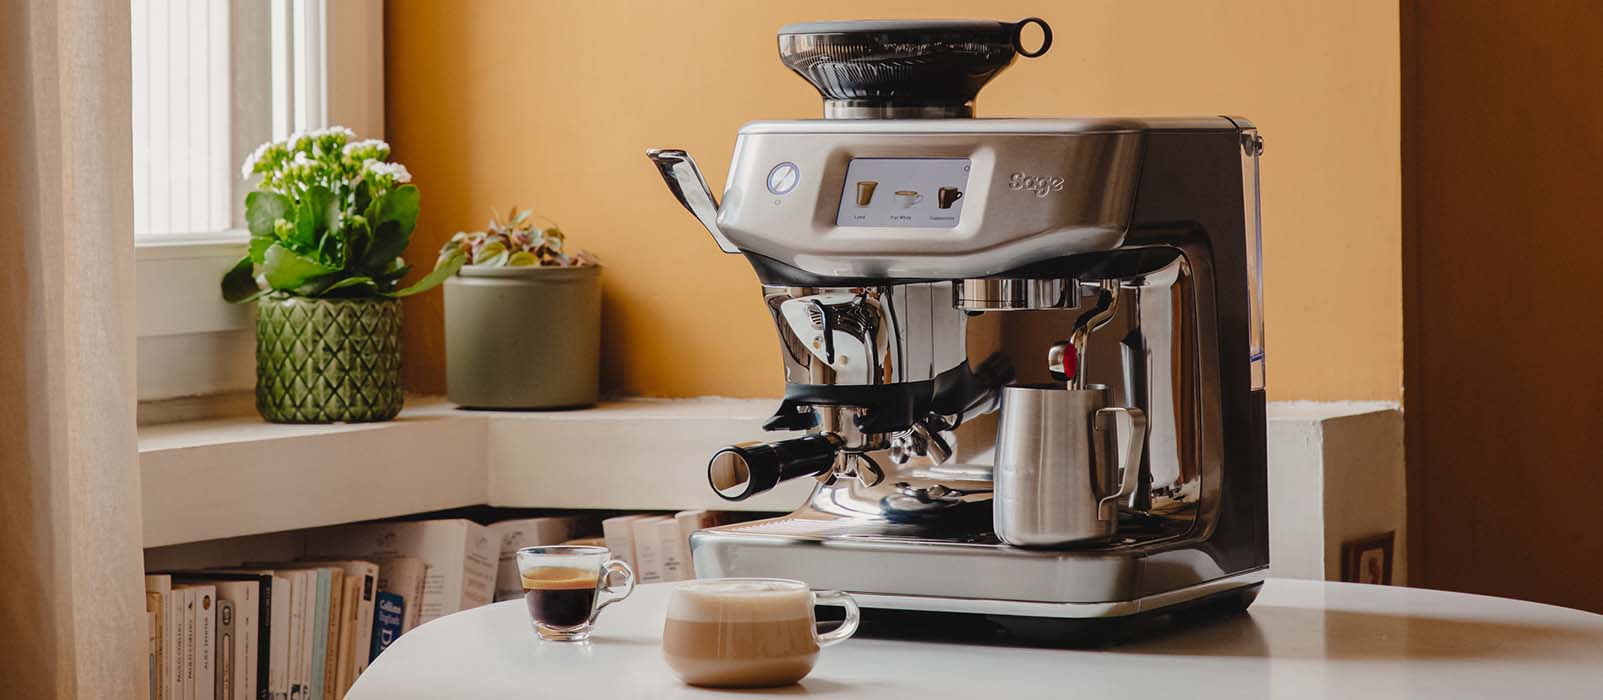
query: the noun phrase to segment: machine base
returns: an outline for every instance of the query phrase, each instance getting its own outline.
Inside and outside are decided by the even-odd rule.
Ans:
[[[1262,586],[1262,581],[1242,587],[1223,590],[1167,607],[1112,618],[1055,618],[866,608],[856,636],[942,643],[978,644],[1059,648],[1095,648],[1159,637],[1177,630],[1202,625],[1244,612],[1255,600]],[[837,608],[818,608],[821,620],[828,620]]]
[[[851,592],[863,608],[1024,618],[1088,619],[1121,618],[1173,608],[1261,583],[1267,574],[1266,562],[1246,569],[1227,569],[1214,544],[1182,537],[1110,543],[1094,549],[1036,550],[1007,547],[980,531],[945,533],[918,526],[812,512],[700,530],[692,537],[693,559],[698,577],[779,577],[804,580],[816,588]]]

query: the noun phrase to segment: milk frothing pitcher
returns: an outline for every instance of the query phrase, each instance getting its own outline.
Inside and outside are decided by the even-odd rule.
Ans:
[[[1140,409],[1108,406],[1109,390],[1102,385],[1073,390],[1056,386],[1010,386],[1003,389],[1001,422],[996,452],[993,523],[996,535],[1006,544],[1031,547],[1058,547],[1105,540],[1117,534],[1118,503],[1128,498],[1137,488],[1147,420]]]

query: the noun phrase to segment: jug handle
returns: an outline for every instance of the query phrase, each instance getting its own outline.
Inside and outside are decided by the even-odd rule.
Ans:
[[[1099,500],[1098,520],[1107,521],[1117,518],[1117,504],[1122,502],[1135,492],[1140,480],[1140,464],[1147,428],[1147,420],[1143,411],[1135,408],[1110,407],[1097,410],[1097,425],[1101,426],[1104,415],[1112,417],[1117,427],[1116,436],[1119,440],[1116,454],[1121,455],[1120,468],[1122,474],[1119,491]]]

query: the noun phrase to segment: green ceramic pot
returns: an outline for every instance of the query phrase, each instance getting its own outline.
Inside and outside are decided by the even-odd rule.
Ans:
[[[262,299],[258,302],[256,407],[262,418],[275,423],[319,423],[384,421],[396,417],[403,405],[401,374],[401,302],[396,299],[316,299],[292,298]]]
[[[464,267],[444,284],[447,385],[447,399],[463,407],[493,409],[544,409],[582,407],[597,402],[600,346],[601,266],[575,267]]]

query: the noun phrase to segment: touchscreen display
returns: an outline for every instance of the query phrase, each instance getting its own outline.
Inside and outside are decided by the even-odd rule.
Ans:
[[[861,158],[850,161],[835,225],[842,227],[953,228],[960,220],[970,167],[969,159],[943,158],[921,159]]]

